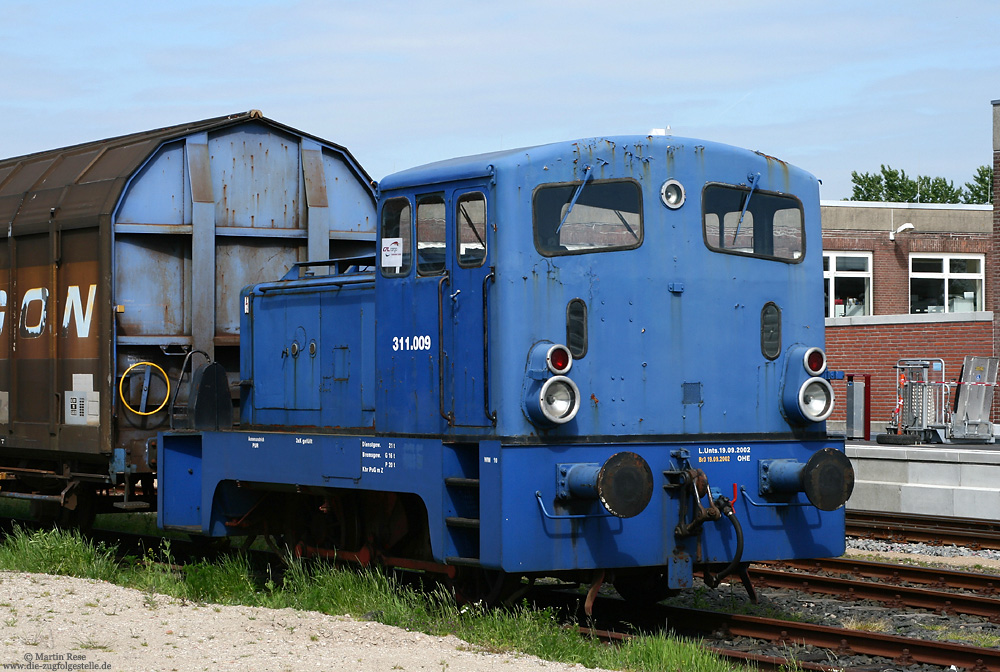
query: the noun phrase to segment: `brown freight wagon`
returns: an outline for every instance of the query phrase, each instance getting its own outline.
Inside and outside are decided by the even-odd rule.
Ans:
[[[0,218],[7,234],[0,249],[0,496],[30,499],[39,514],[85,525],[96,511],[111,506],[130,509],[154,506],[155,432],[184,425],[192,370],[210,360],[230,372],[220,385],[222,396],[238,400],[240,290],[248,284],[279,278],[297,262],[372,253],[375,237],[375,199],[372,180],[345,148],[269,120],[256,110],[0,161]]]

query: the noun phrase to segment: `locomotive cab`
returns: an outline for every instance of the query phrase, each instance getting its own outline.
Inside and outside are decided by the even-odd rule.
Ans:
[[[494,562],[507,572],[552,567],[613,566],[625,557],[639,565],[676,566],[670,587],[686,585],[691,568],[676,559],[689,556],[695,565],[727,564],[737,555],[735,532],[726,523],[692,524],[693,511],[735,505],[750,526],[738,552],[743,561],[783,555],[840,555],[844,541],[837,534],[803,543],[790,534],[778,542],[753,530],[779,524],[785,529],[815,525],[820,515],[839,528],[854,478],[839,441],[826,435],[825,421],[834,408],[834,393],[825,373],[817,182],[815,178],[766,155],[676,137],[593,139],[450,161],[392,175],[381,183],[381,247],[376,364],[380,405],[376,425],[380,432],[426,431],[472,449],[494,439],[501,444],[477,461],[476,477],[499,464],[498,509],[515,512],[522,524],[489,530],[501,539]],[[461,200],[476,193],[477,217],[465,211]],[[673,528],[687,528],[701,543],[690,543]],[[619,545],[613,551],[598,541],[611,535]],[[635,521],[614,522],[623,510]],[[413,342],[431,346],[414,353]],[[650,545],[650,528],[660,536]]]

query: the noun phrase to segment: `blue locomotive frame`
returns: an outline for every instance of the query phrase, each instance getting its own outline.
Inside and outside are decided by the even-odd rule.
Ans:
[[[853,472],[843,453],[843,439],[825,431],[835,398],[825,374],[818,180],[771,156],[713,143],[667,136],[633,136],[582,140],[445,161],[387,176],[379,186],[379,246],[373,258],[340,260],[329,274],[308,277],[294,270],[282,280],[248,287],[242,297],[240,430],[167,433],[159,437],[159,522],[163,527],[219,536],[260,532],[285,535],[301,552],[410,562],[422,568],[470,567],[518,576],[608,570],[624,586],[644,572],[670,590],[690,585],[695,570],[758,560],[841,555],[844,549],[844,504],[853,486]]]

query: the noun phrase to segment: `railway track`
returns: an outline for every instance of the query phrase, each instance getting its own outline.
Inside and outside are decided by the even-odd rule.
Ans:
[[[639,631],[656,632],[666,629],[680,635],[706,638],[715,642],[706,646],[717,654],[734,662],[752,661],[765,669],[778,669],[782,666],[797,665],[802,669],[826,671],[844,669],[842,661],[855,656],[875,656],[887,659],[899,666],[918,664],[937,665],[947,669],[950,665],[978,672],[1000,672],[1000,650],[952,642],[928,640],[751,615],[727,613],[661,604],[647,610],[640,615],[616,598],[601,597],[595,605],[595,613],[601,614],[601,621],[620,619]],[[825,662],[809,661],[764,654],[732,646],[734,641],[742,638],[767,642],[783,648],[813,647],[826,650],[829,660]],[[598,624],[594,626],[610,632],[616,631],[615,627]],[[762,648],[749,642],[743,642],[747,648]],[[614,635],[610,637],[620,639],[628,635]]]
[[[950,615],[963,614],[981,617],[995,623],[1000,622],[1000,599],[895,585],[886,586],[877,583],[836,577],[808,575],[764,568],[751,569],[750,575],[755,584],[781,589],[797,590],[804,593],[830,595],[846,600],[871,600],[896,608],[902,607],[917,608]]]
[[[761,669],[779,669],[794,663],[799,669],[821,671],[841,670],[853,656],[875,656],[889,660],[894,667],[921,664],[963,668],[980,672],[1000,669],[1000,650],[948,641],[937,641],[751,615],[727,613],[660,604],[640,615],[616,599],[604,597],[594,607],[606,629],[596,635],[611,641],[629,636],[614,632],[616,619],[641,632],[671,631],[677,634],[715,639],[706,648],[735,663],[751,663]],[[826,559],[752,565],[749,575],[757,586],[830,595],[839,600],[873,600],[897,609],[923,609],[950,616],[968,614],[996,623],[1000,622],[1000,576],[961,571],[847,559]],[[747,642],[743,638],[794,650],[809,647],[826,650],[827,660],[817,660],[815,651],[808,660],[759,652],[764,646]]]
[[[846,657],[860,654],[886,658],[899,665],[926,664],[948,667],[952,665],[969,670],[1000,672],[1000,650],[942,641],[924,640],[843,628],[737,614],[723,614],[699,610],[668,607],[664,614],[670,621],[684,623],[685,628],[695,628],[700,632],[725,632],[728,637],[744,637],[766,641],[781,645],[808,645],[828,650],[836,657]]]
[[[758,670],[783,670],[794,669],[807,670],[811,672],[842,672],[842,667],[798,660],[793,663],[789,658],[768,655],[728,648],[709,646],[704,647],[720,657],[735,663],[745,665],[751,665]],[[626,641],[635,635],[631,634],[580,626],[579,631],[581,635],[596,638],[607,643],[614,644]]]
[[[917,542],[935,545],[953,545],[977,549],[1000,550],[1000,522],[966,518],[942,518],[934,516],[863,511],[847,511],[846,532],[848,536],[866,538],[881,539],[898,542]]]
[[[928,585],[937,588],[948,588],[967,591],[988,596],[995,595],[1000,596],[1000,575],[971,572],[938,567],[929,567],[880,562],[848,558],[829,558],[808,560],[788,560],[770,563],[762,563],[757,566],[795,569],[813,573],[817,572],[847,575],[875,580],[894,585],[905,584]]]

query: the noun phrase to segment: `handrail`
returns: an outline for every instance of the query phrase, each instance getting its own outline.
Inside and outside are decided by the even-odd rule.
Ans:
[[[293,263],[289,270],[281,279],[284,281],[298,279],[297,271],[302,268],[313,266],[324,266],[331,267],[340,265],[346,262],[353,262],[347,265],[370,266],[375,266],[375,258],[374,254],[357,255],[331,258],[322,260],[314,260],[302,261]]]
[[[491,420],[493,426],[496,426],[497,420],[497,412],[491,410],[490,405],[489,349],[489,323],[488,316],[487,283],[491,280],[495,280],[495,267],[490,267],[490,273],[484,277],[482,285],[483,311],[483,338],[484,346],[483,369],[484,401],[484,409],[487,418]]]
[[[358,273],[341,276],[333,275],[276,282],[258,285],[257,290],[262,293],[279,290],[285,290],[301,288],[314,288],[318,287],[359,284],[374,282],[375,278],[375,273]]]
[[[439,414],[447,421],[449,426],[454,425],[454,417],[451,412],[445,413],[444,388],[444,337],[443,314],[443,290],[445,283],[450,283],[449,277],[447,271],[440,278],[438,288],[438,361],[439,408]]]
[[[554,520],[579,519],[592,518],[608,518],[615,517],[610,514],[572,514],[560,515],[550,514],[546,509],[540,491],[536,491],[535,496],[544,517]]]

